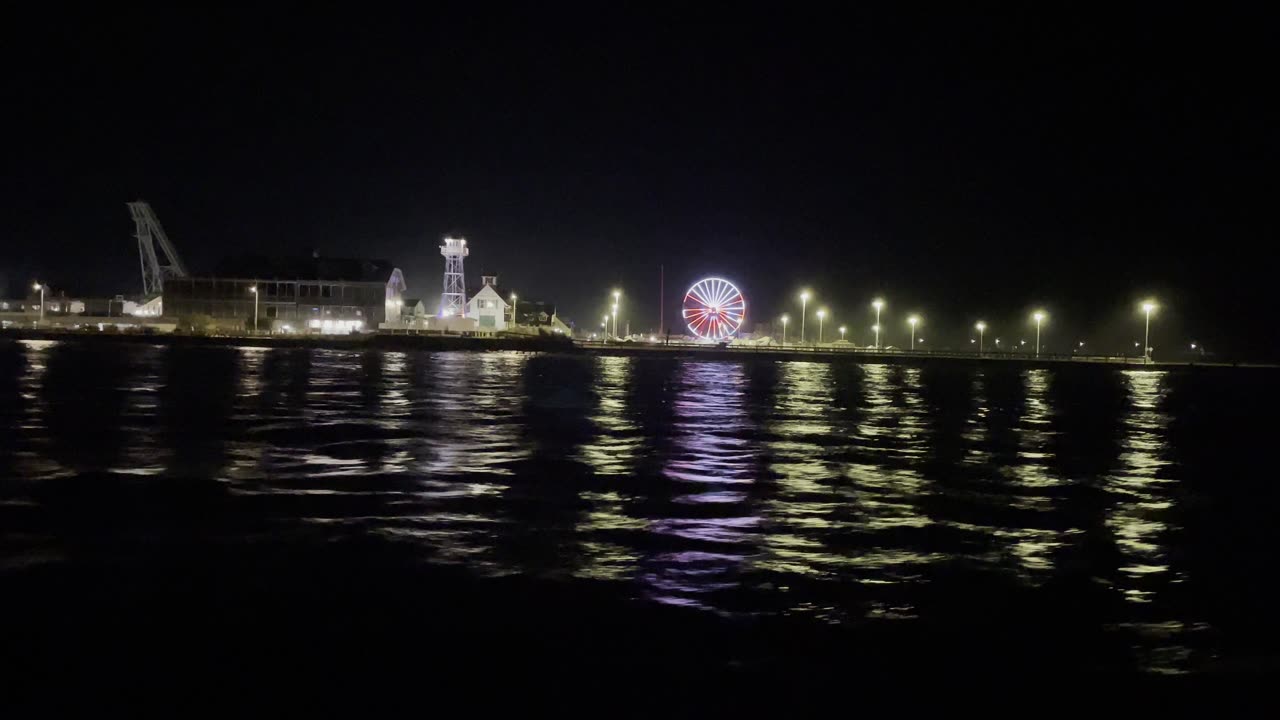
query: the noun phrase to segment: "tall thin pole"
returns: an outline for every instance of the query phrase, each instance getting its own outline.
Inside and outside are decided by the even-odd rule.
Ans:
[[[1144,364],[1149,364],[1150,360],[1149,328],[1151,309],[1146,309],[1146,318],[1144,336]]]
[[[664,301],[665,297],[664,282],[664,266],[660,264],[660,316],[659,335],[663,335],[665,327],[665,316]]]
[[[1040,331],[1041,321],[1038,317],[1036,323],[1036,348],[1035,357],[1039,358],[1040,348]]]
[[[979,345],[979,355],[983,354],[984,346],[984,335],[985,327],[979,327],[980,336]]]
[[[915,323],[911,323],[911,350],[914,350],[914,343]]]
[[[807,296],[802,295],[802,320],[800,344],[803,345],[805,341],[805,320],[807,301]]]
[[[875,308],[876,312],[875,339],[876,350],[880,348],[880,342],[879,338],[880,330],[880,314],[881,306],[877,303]]]

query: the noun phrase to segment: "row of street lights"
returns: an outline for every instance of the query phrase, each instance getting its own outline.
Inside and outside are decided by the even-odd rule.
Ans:
[[[602,319],[603,336],[606,338],[610,337],[609,330],[609,325],[611,318],[613,325],[613,337],[618,337],[618,317],[621,301],[621,291],[616,289],[612,292],[613,301],[610,313],[604,315]]]
[[[1150,363],[1150,344],[1149,339],[1151,315],[1158,307],[1154,300],[1145,300],[1141,305],[1145,318],[1144,343],[1144,363]],[[872,327],[875,337],[874,347],[880,350],[881,312],[886,305],[883,299],[877,297],[871,304],[875,312],[875,323]],[[1030,315],[1036,326],[1035,357],[1039,358],[1041,346],[1040,338],[1042,324],[1048,317],[1044,311],[1038,309]],[[812,296],[808,290],[803,290],[799,296],[802,306],[800,344],[806,342],[804,329],[807,303]],[[916,343],[916,328],[921,322],[921,318],[913,314],[906,319],[910,327],[910,348],[914,351]],[[974,325],[979,334],[979,353],[984,353],[986,322],[980,320]],[[819,344],[823,342],[822,326],[827,313],[823,307],[817,311],[816,315],[819,321]],[[782,344],[786,345],[786,331],[789,320],[788,314],[783,314],[780,319],[783,327]],[[839,329],[842,341],[845,337],[846,327],[842,326]]]

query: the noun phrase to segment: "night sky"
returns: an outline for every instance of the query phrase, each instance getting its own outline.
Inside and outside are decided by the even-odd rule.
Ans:
[[[657,326],[659,264],[666,265],[668,325],[676,322],[684,286],[707,273],[732,278],[748,296],[749,323],[800,311],[794,294],[807,285],[859,343],[869,342],[871,297],[884,295],[889,342],[905,343],[905,314],[919,311],[931,346],[965,346],[978,317],[992,325],[988,338],[1033,337],[1025,317],[1038,305],[1050,312],[1045,342],[1057,350],[1080,340],[1117,347],[1142,336],[1136,301],[1151,293],[1163,302],[1152,344],[1158,349],[1196,340],[1224,353],[1274,355],[1275,268],[1277,135],[1272,20],[1210,8],[1179,16],[1167,2],[1139,11],[1089,14],[1070,6],[894,14],[827,7],[785,17],[740,9],[660,9],[650,4],[393,15],[220,11],[211,15],[103,10],[90,15],[8,16],[5,48],[7,133],[0,291],[16,296],[35,277],[78,296],[140,291],[138,263],[126,201],[147,199],[193,271],[209,270],[224,256],[250,252],[386,257],[404,269],[411,295],[438,299],[443,263],[436,249],[441,235],[460,232],[469,239],[468,274],[493,273],[523,296],[556,301],[566,319],[597,324],[609,289],[622,286],[633,330]]]

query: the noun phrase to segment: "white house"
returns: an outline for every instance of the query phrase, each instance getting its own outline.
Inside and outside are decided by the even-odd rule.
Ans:
[[[508,328],[507,318],[509,311],[509,305],[496,290],[496,276],[482,276],[483,287],[467,301],[466,317],[477,320],[478,332],[491,332],[504,331]]]

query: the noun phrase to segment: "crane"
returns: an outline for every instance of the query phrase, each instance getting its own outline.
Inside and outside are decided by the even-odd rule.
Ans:
[[[161,294],[163,290],[163,282],[166,277],[186,277],[188,273],[180,257],[168,238],[148,202],[141,200],[127,203],[136,225],[135,237],[137,238],[141,263],[144,296],[149,297]],[[166,259],[163,264],[160,259],[161,255]],[[156,245],[161,251],[158,255]]]

